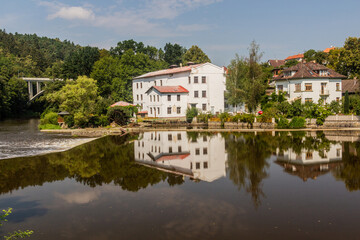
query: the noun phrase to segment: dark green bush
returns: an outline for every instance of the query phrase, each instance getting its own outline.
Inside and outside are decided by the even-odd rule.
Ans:
[[[40,120],[40,124],[42,125],[49,124],[58,125],[58,114],[54,112],[50,112],[46,114],[45,114],[43,118]]]
[[[289,122],[286,118],[282,117],[281,116],[277,123],[277,128],[282,129],[288,129],[289,127]]]
[[[187,108],[186,113],[186,117],[188,122],[191,122],[193,118],[197,116],[198,115],[198,111],[197,108],[193,107],[191,108]]]
[[[208,123],[208,118],[209,120],[212,116],[212,114],[210,113],[201,113],[197,115],[197,122],[200,123]]]
[[[294,117],[289,124],[289,128],[294,129],[298,129],[307,127],[306,126],[306,121],[304,117]]]

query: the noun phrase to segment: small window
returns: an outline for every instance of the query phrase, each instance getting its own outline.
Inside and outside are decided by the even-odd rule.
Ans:
[[[305,102],[312,102],[312,98],[305,98]]]
[[[200,169],[200,162],[196,162],[196,169]]]
[[[152,95],[148,96],[150,97],[150,102],[152,102]]]
[[[151,107],[150,110],[150,114],[153,114],[152,109]]]
[[[171,107],[168,107],[167,110],[167,114],[171,114]]]
[[[203,136],[203,142],[207,142],[207,136]]]
[[[194,79],[194,83],[198,83],[198,76],[195,76]]]
[[[137,100],[139,100],[139,95],[137,95]]]
[[[189,75],[188,79],[188,83],[191,84],[191,77]]]
[[[305,91],[312,91],[312,83],[305,83]]]
[[[159,103],[159,95],[157,95],[157,100]]]
[[[339,157],[341,156],[341,149],[337,149],[336,152],[336,156]]]
[[[169,153],[172,153],[172,147],[169,147]]]
[[[180,95],[177,95],[177,101],[180,101]]]
[[[157,86],[156,83],[156,81],[154,81],[154,85]]]
[[[140,88],[142,88],[142,83],[140,83]]]
[[[279,91],[283,91],[283,85],[279,85],[277,86],[278,90]]]
[[[190,162],[190,169],[193,169],[193,164],[194,163]]]
[[[336,83],[336,91],[340,91],[340,83]]]
[[[143,100],[143,95],[141,93],[141,100]]]
[[[202,76],[202,83],[206,83],[206,76]]]
[[[136,83],[136,87],[138,90],[139,85],[138,87],[138,83]]]
[[[158,113],[160,116],[160,107],[158,107]]]
[[[207,110],[207,104],[202,104],[202,110],[205,111]]]
[[[151,140],[153,140],[153,133],[151,133]]]
[[[163,84],[162,80],[160,80],[160,86],[164,85]]]
[[[203,164],[203,168],[206,169],[208,169],[208,162],[204,162]]]
[[[178,133],[177,135],[177,139],[180,140],[181,140],[181,133]]]
[[[197,148],[195,150],[195,155],[200,155],[200,150],[201,149]]]
[[[182,152],[182,147],[180,146],[178,146],[178,152]]]
[[[208,151],[208,149],[207,148],[203,148],[203,155],[207,155]]]
[[[198,98],[199,96],[198,91],[194,91],[194,98]]]
[[[310,160],[313,159],[313,152],[307,152],[306,155],[306,160]]]
[[[202,97],[205,98],[206,98],[206,91],[202,91]]]
[[[171,95],[168,95],[167,97],[168,101],[171,101]]]
[[[301,84],[299,83],[297,84],[295,84],[295,92],[300,92],[301,90]]]
[[[181,107],[177,107],[177,114],[180,114],[181,112]]]
[[[172,141],[172,134],[168,134],[168,140],[171,141]]]

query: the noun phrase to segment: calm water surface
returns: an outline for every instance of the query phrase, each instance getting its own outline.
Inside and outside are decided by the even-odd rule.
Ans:
[[[64,152],[39,156],[0,160],[0,208],[12,207],[14,211],[9,220],[1,229],[1,234],[18,229],[30,229],[35,230],[34,239],[240,239],[359,239],[360,201],[360,146],[357,135],[353,133],[307,133],[303,132],[237,133],[208,133],[166,132],[160,131],[122,137],[113,136],[100,139]]]

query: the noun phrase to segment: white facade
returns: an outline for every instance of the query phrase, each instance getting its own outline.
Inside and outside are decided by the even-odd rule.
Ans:
[[[156,132],[145,132],[139,139],[134,142],[134,147],[135,161],[146,166],[151,167],[196,179],[211,182],[222,177],[226,176],[226,163],[227,155],[225,151],[225,140],[217,135],[214,137],[203,135],[196,139],[189,139],[185,131],[180,132],[172,131],[160,131]]]
[[[210,63],[203,64],[164,70],[159,71],[142,75],[133,79],[133,103],[141,106],[141,111],[148,111],[148,117],[155,117],[155,111],[150,108],[160,108],[160,113],[156,113],[156,117],[185,117],[186,108],[194,106],[203,112],[220,113],[224,111],[224,96],[226,77],[224,68]],[[150,101],[150,95],[154,93],[145,93],[153,86],[181,86],[189,91],[187,97],[184,97],[181,104],[166,101],[167,95],[169,94],[164,94],[162,101],[155,103]],[[166,110],[170,107],[175,110],[177,107],[181,107],[181,115],[177,114],[177,111],[172,111],[169,115]]]
[[[301,102],[304,103],[307,101],[311,101],[318,104],[319,99],[323,99],[325,103],[329,103],[333,101],[340,101],[342,96],[341,85],[341,79],[311,78],[313,79],[298,79],[280,80],[276,80],[276,92],[278,95],[279,91],[287,92],[288,96],[288,100],[293,101],[301,98]]]

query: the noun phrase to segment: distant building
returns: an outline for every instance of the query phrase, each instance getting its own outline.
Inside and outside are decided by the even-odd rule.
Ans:
[[[286,62],[284,61],[286,60],[268,60],[268,64],[273,67],[272,73],[273,75],[273,77],[277,77],[281,72],[282,68],[282,66],[284,66]]]
[[[317,103],[319,99],[323,99],[325,103],[329,103],[332,101],[340,101],[342,95],[341,82],[346,77],[323,65],[311,62],[305,63],[301,62],[296,65],[283,70],[283,71],[278,77],[274,78],[276,87],[276,92],[283,91],[287,93],[288,99],[290,101],[300,99],[303,103],[308,101]]]
[[[186,116],[186,109],[189,107],[195,107],[202,112],[210,112],[214,114],[224,112],[224,97],[226,76],[224,67],[220,67],[210,63],[196,64],[188,66],[178,67],[147,73],[133,79],[133,94],[134,104],[139,105],[141,112],[147,112],[149,117],[170,118],[181,118]]]
[[[304,54],[296,54],[298,55],[293,55],[286,58],[284,61],[287,62],[291,60],[295,60],[299,61],[299,62],[304,60]]]
[[[330,48],[326,48],[323,52],[325,53],[329,53],[330,51],[335,49],[335,47],[331,46]]]

